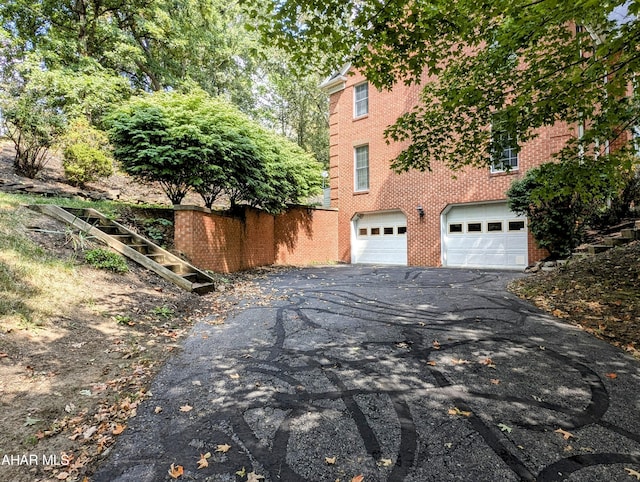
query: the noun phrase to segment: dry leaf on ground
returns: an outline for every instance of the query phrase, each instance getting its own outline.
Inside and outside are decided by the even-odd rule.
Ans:
[[[574,437],[575,439],[575,436],[571,433],[562,429],[558,429],[554,431],[554,432],[562,435],[564,440],[569,440],[567,439]]]
[[[640,479],[640,472],[637,471],[633,469],[627,468],[623,469],[626,471],[627,471],[629,476],[632,477],[636,477],[639,481]]]
[[[469,411],[465,411],[461,410],[457,407],[453,407],[448,410],[448,414],[451,415],[457,415],[462,416],[469,417],[473,414]]]
[[[179,465],[176,466],[176,465],[172,463],[169,470],[168,469],[168,473],[172,478],[176,479],[182,476],[184,472],[184,470],[183,466]]]
[[[215,452],[227,453],[230,450],[231,446],[227,444],[220,444],[216,446]]]
[[[247,481],[245,482],[260,482],[260,480],[264,480],[264,476],[257,474],[253,471],[247,474]]]
[[[211,457],[211,453],[207,452],[206,454],[201,454],[199,459],[197,463],[198,465],[198,469],[202,469],[209,466],[207,459]]]
[[[193,407],[187,404],[186,405],[180,406],[180,411],[183,412],[188,412],[192,410],[193,408]]]
[[[325,463],[329,465],[333,465],[336,463],[337,457],[333,456],[335,457],[325,457]]]

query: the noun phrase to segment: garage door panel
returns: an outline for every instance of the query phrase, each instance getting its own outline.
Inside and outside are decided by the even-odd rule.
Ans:
[[[358,218],[353,221],[352,238],[352,263],[407,265],[406,218],[402,212],[394,211],[392,212],[385,212],[361,214]]]
[[[447,266],[460,267],[500,268],[519,269],[526,267],[527,263],[528,240],[526,230],[509,231],[510,222],[518,221],[524,224],[525,218],[516,215],[509,210],[506,203],[492,203],[489,204],[453,206],[443,217],[442,240],[443,265]],[[462,225],[461,232],[449,233],[451,224]],[[480,226],[481,232],[469,232],[469,226],[478,228]]]

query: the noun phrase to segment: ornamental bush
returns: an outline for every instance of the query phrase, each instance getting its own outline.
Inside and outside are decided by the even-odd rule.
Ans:
[[[113,172],[113,159],[109,150],[109,143],[106,134],[90,125],[86,118],[79,118],[72,122],[67,133],[61,140],[61,144],[63,151],[63,167],[67,178],[73,185],[81,185],[101,178],[110,176]]]

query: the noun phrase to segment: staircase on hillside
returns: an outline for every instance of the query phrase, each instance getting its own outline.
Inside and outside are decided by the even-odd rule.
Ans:
[[[617,246],[625,244],[635,240],[640,240],[640,220],[636,220],[617,227],[618,231],[616,233],[612,233],[607,237],[601,243],[597,244],[586,245],[582,249],[576,250],[578,254],[588,254],[592,255],[609,250],[615,246]]]
[[[155,272],[165,279],[189,291],[201,294],[213,291],[215,287],[213,278],[207,274],[141,236],[93,209],[65,208],[53,205],[31,205],[30,209],[43,213],[78,229],[99,239],[113,249],[133,260],[144,267]]]

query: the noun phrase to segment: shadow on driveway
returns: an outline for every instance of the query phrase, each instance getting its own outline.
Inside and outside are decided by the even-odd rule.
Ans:
[[[364,482],[393,481],[632,481],[629,470],[640,471],[640,363],[623,352],[549,316],[504,291],[506,283],[521,274],[489,271],[340,266],[284,271],[260,281],[265,296],[244,302],[242,309],[228,315],[225,325],[213,326],[204,319],[195,326],[181,354],[169,361],[152,385],[153,397],[144,403],[92,481],[166,481],[171,463],[185,468],[180,480],[234,481],[276,481],[347,482],[362,474]],[[197,462],[206,453],[208,466],[199,469]]]

